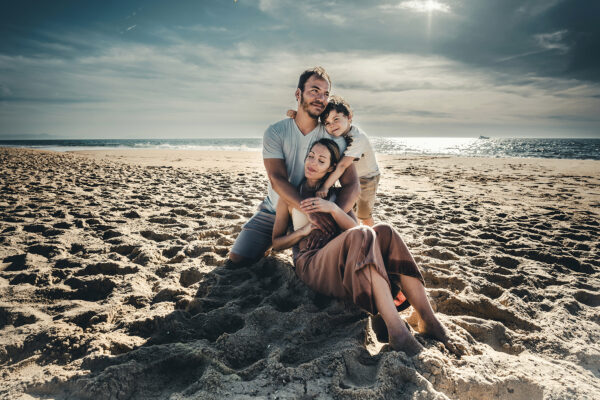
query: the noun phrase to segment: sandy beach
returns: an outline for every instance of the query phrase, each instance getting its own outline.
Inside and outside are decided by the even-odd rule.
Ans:
[[[113,399],[368,399],[593,399],[600,395],[600,161],[542,159],[378,156],[382,174],[374,220],[388,222],[399,230],[422,270],[433,309],[467,353],[459,359],[442,346],[415,333],[426,349],[412,359],[377,342],[366,314],[354,306],[313,293],[293,273],[290,251],[276,252],[250,267],[232,268],[223,263],[241,227],[265,196],[267,181],[260,152],[214,152],[167,150],[109,150],[66,153],[0,148],[0,398]],[[402,315],[417,330],[411,308]]]

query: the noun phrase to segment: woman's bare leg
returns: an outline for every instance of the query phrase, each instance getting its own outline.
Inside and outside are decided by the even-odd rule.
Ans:
[[[387,282],[379,273],[373,265],[369,265],[368,267],[372,280],[373,293],[377,308],[387,327],[390,345],[393,349],[403,351],[410,356],[415,355],[423,349],[410,332],[400,317],[397,311]]]
[[[453,353],[460,355],[461,351],[457,348],[455,344],[451,342],[445,328],[435,315],[428,300],[424,286],[419,279],[401,274],[400,279],[402,287],[402,291],[413,307],[416,311],[420,318],[419,325],[419,329],[424,336],[430,337],[441,342]]]

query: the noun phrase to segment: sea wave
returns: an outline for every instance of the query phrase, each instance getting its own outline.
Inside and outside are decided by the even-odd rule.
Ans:
[[[483,136],[478,138],[416,137],[369,137],[373,147],[378,154],[407,155],[431,155],[440,156],[444,155],[459,156],[549,158],[586,159],[600,160],[600,139],[582,139],[550,138],[546,139],[530,138],[488,138]],[[222,138],[218,139],[86,139],[76,140],[72,139],[54,140],[8,140],[0,141],[0,146],[33,148],[57,151],[68,151],[110,149],[160,149],[183,150],[224,151],[260,151],[262,147],[262,138]]]

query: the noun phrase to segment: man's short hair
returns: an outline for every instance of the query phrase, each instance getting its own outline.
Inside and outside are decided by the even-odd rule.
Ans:
[[[303,93],[306,81],[312,76],[315,75],[319,78],[327,81],[331,91],[331,81],[329,76],[323,67],[318,66],[306,70],[301,74],[298,83],[298,87]]]

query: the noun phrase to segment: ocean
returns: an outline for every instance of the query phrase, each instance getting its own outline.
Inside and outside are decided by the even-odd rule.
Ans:
[[[554,139],[524,138],[458,138],[424,137],[396,138],[388,137],[369,137],[376,153],[398,155],[430,155],[435,156],[444,155],[478,157],[511,157],[577,159],[600,160],[600,139],[572,139],[558,138]],[[60,151],[92,150],[103,149],[155,149],[198,150],[261,151],[262,138],[222,138],[220,139],[90,139],[76,140],[72,139],[54,140],[0,140],[0,147],[19,147]]]

